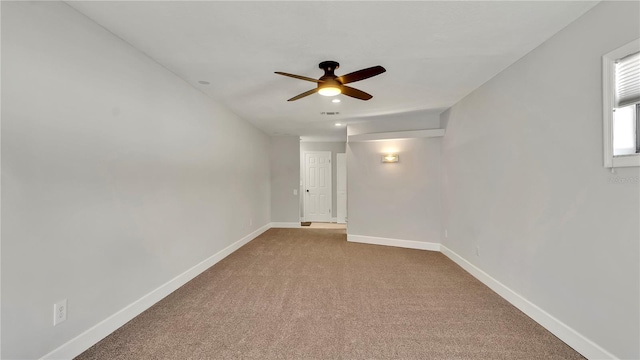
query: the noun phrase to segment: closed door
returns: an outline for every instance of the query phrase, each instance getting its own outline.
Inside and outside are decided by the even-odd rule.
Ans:
[[[331,152],[305,152],[305,172],[304,207],[304,216],[306,221],[330,222],[331,218]]]
[[[338,153],[336,160],[337,192],[337,202],[336,217],[337,223],[346,223],[347,211],[347,178],[346,155],[345,153]]]

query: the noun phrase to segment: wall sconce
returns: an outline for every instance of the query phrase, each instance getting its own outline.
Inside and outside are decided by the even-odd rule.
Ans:
[[[399,161],[399,155],[397,154],[387,154],[382,156],[382,163],[395,163]]]

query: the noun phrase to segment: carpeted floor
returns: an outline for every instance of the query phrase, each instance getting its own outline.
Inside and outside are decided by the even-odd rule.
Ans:
[[[504,300],[440,253],[346,242],[345,230],[291,229],[270,229],[80,355],[78,359],[408,359],[584,359],[579,354]]]
[[[331,223],[319,222],[312,222],[308,228],[317,229],[345,229],[345,231],[347,227],[346,224]]]

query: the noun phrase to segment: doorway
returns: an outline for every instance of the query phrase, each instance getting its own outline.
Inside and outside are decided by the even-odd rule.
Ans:
[[[332,215],[332,183],[331,151],[304,151],[304,178],[303,195],[304,221],[326,222],[330,222]]]

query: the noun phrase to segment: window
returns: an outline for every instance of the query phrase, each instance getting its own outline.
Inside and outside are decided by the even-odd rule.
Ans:
[[[604,167],[619,167],[640,166],[640,38],[603,56],[603,83]]]
[[[640,104],[633,104],[622,107],[615,108],[613,112],[613,156],[630,155],[639,153],[639,142],[640,138],[637,131],[639,118],[638,113],[640,109]]]

